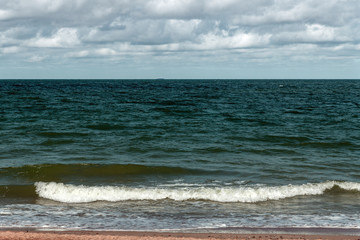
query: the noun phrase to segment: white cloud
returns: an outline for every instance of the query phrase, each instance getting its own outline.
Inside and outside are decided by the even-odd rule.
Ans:
[[[146,11],[144,12],[149,12],[150,16],[164,18],[189,18],[193,17],[193,12],[195,11],[196,12],[200,11],[203,5],[202,0],[198,1],[190,0],[150,0],[152,1],[148,1],[145,5],[147,7],[143,9]]]
[[[66,54],[67,57],[76,58],[94,57],[99,56],[107,57],[108,56],[113,56],[118,55],[118,52],[113,49],[109,48],[98,48],[100,49],[85,50],[73,52]]]
[[[301,61],[319,56],[330,59],[336,54],[341,57],[357,56],[360,42],[360,1],[356,0],[270,0],[255,0],[249,1],[227,0],[67,0],[0,0],[0,47],[1,57],[19,57],[19,59],[27,59],[32,56],[30,61],[35,62],[45,55],[47,61],[51,59],[61,60],[65,62],[69,59],[80,61],[94,61],[98,58],[105,59],[121,58],[125,56],[146,62],[151,58],[155,61],[160,56],[181,61],[181,56],[185,56],[183,61],[190,61],[194,62],[209,61],[207,57],[216,53],[219,59],[225,62],[241,61],[272,62]]]
[[[26,45],[33,47],[48,48],[71,47],[79,44],[80,42],[77,31],[76,29],[68,28],[61,28],[54,34],[50,37],[43,37],[40,35],[35,38],[29,40]]]
[[[86,57],[90,55],[90,52],[86,50],[82,50],[82,51],[71,52],[66,55],[68,57],[75,58],[79,58]]]
[[[14,15],[13,11],[9,10],[4,10],[0,9],[0,20],[6,20],[10,18]]]
[[[261,46],[265,46],[269,41],[271,35],[266,35],[262,36],[257,34],[239,32],[231,36],[230,37],[226,31],[222,35],[218,35],[211,33],[204,35],[200,37],[201,41],[198,45],[197,43],[198,49],[210,50],[219,49],[245,48]]]
[[[322,25],[318,24],[313,24],[311,25],[306,25],[306,37],[311,41],[331,41],[336,40],[337,36],[336,35],[335,28]]]
[[[4,54],[11,54],[16,53],[20,51],[20,48],[16,46],[12,46],[10,47],[0,48],[0,51]]]
[[[26,61],[34,63],[43,61],[45,58],[44,56],[35,55],[31,57]]]
[[[30,18],[42,18],[46,15],[50,16],[55,13],[78,10],[85,4],[91,3],[89,1],[83,0],[34,0],[30,1],[24,0],[1,0],[0,11],[0,19],[5,20],[15,19]]]
[[[96,49],[95,52],[95,54],[102,56],[112,56],[117,54],[115,50],[108,48],[99,48],[101,49]]]

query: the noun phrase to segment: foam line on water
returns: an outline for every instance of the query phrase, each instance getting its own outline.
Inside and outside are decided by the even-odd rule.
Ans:
[[[353,191],[360,192],[360,183],[352,182],[346,182],[328,181],[320,183],[309,183],[301,185],[295,185],[251,187],[193,187],[171,188],[163,188],[158,187],[146,188],[107,186],[91,186],[77,185],[49,182],[39,182],[35,183],[36,192],[39,197],[50,199],[56,201],[68,203],[82,203],[98,201],[108,201],[112,202],[132,200],[156,200],[169,199],[177,201],[196,200],[206,200],[220,202],[232,202],[253,203],[271,200],[278,200],[293,197],[307,195],[321,195],[327,190],[337,187],[347,191]]]

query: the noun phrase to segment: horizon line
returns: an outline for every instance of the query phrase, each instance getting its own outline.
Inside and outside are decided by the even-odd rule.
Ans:
[[[151,80],[155,81],[170,80],[360,80],[360,78],[0,78],[0,82],[2,80]]]

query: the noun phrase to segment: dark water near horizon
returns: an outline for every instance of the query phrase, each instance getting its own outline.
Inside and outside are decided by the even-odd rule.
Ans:
[[[252,227],[269,228],[298,227],[349,228],[360,229],[360,81],[356,80],[0,80],[0,228],[27,227],[45,229],[159,230],[174,229],[231,229]]]

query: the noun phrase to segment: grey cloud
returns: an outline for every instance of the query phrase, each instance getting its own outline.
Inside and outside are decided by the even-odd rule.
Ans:
[[[32,47],[46,48],[47,47],[53,48],[64,47],[71,47],[75,45],[78,45],[80,42],[78,38],[78,34],[76,29],[68,28],[61,28],[51,36],[50,37],[46,37],[39,35],[36,37],[25,42],[25,45]]]
[[[196,30],[201,21],[196,19],[190,20],[179,20],[175,19],[157,20],[151,19],[149,20],[139,20],[135,22],[133,21],[125,20],[120,24],[121,28],[116,28],[112,30],[109,28],[104,29],[103,27],[92,29],[83,35],[83,40],[89,42],[129,42],[133,44],[148,45],[160,44],[175,43],[186,41],[190,41],[197,37]]]
[[[55,0],[0,0],[0,46],[2,55],[31,55],[33,62],[51,58],[55,49],[63,49],[61,53],[57,50],[57,57],[66,57],[112,56],[132,55],[141,58],[142,54],[151,55],[173,52],[189,52],[188,56],[196,58],[220,50],[223,58],[236,54],[241,57],[245,54],[239,50],[254,49],[246,54],[247,59],[254,58],[257,62],[261,58],[268,59],[287,57],[282,52],[287,51],[295,56],[324,54],[328,52],[327,46],[334,47],[336,53],[343,51],[349,54],[348,46],[358,46],[360,39],[360,0],[321,0],[317,1],[307,0],[302,1],[290,0],[257,0],[249,1],[227,0],[184,0],[180,1],[160,0]],[[303,51],[310,45],[312,51]],[[359,51],[358,47],[353,47],[355,54]],[[36,49],[42,52],[37,54]]]

